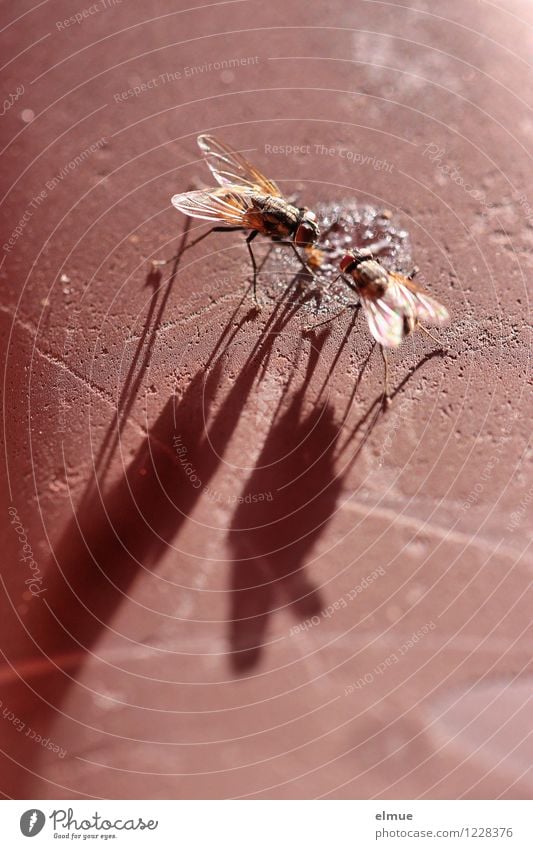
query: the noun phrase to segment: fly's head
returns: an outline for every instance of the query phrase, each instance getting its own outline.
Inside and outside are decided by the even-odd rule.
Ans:
[[[345,255],[340,263],[340,268],[341,274],[349,275],[357,286],[357,290],[363,295],[373,298],[379,298],[383,296],[387,288],[388,275],[385,269],[378,261],[373,259],[371,254],[367,251],[354,249]]]
[[[361,264],[371,260],[371,254],[362,250],[354,249],[343,257],[340,263],[340,271],[344,274],[352,274]]]

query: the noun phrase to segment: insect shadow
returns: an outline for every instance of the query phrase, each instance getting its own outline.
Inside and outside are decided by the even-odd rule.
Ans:
[[[289,300],[288,294],[277,301],[247,361],[217,408],[206,431],[204,421],[214,404],[227,350],[254,310],[238,318],[242,302],[230,318],[212,352],[209,367],[199,369],[180,398],[170,397],[121,478],[111,486],[101,487],[115,433],[108,433],[100,480],[91,479],[77,509],[56,546],[46,572],[47,591],[26,622],[28,640],[23,648],[37,673],[31,680],[31,689],[21,680],[3,701],[21,705],[21,713],[44,738],[50,730],[92,647],[128,596],[141,572],[155,569],[202,494],[191,486],[173,448],[173,437],[180,433],[191,461],[205,487],[219,467],[224,450],[239,421],[242,410],[277,335],[302,305]],[[322,603],[317,592],[304,580],[302,567],[309,548],[329,519],[338,484],[332,478],[324,496],[317,492],[303,520],[309,524],[301,542],[290,535],[287,505],[303,515],[300,485],[286,487],[288,494],[281,496],[276,507],[282,514],[271,513],[272,521],[279,521],[287,555],[273,553],[269,560],[270,577],[298,612],[313,610]],[[295,394],[267,437],[263,456],[272,456],[283,429],[293,428],[293,417],[298,417],[296,428],[311,454],[336,439],[331,409],[326,405],[307,415],[303,413],[303,392]],[[260,639],[237,623],[248,620],[248,604],[259,605],[260,612],[256,619],[263,627],[272,605],[252,595],[259,581],[255,580],[242,587],[233,638],[237,654],[244,658],[250,648],[248,666]],[[20,798],[30,798],[33,779],[30,767],[41,757],[40,747],[32,745],[18,759],[26,769],[14,772],[9,793]],[[327,483],[332,469],[332,450],[326,449],[324,457],[316,456],[317,471],[309,471],[309,486],[316,488],[322,477]],[[136,351],[137,362],[145,362],[153,344],[152,335],[160,312],[152,308],[154,326],[144,337],[145,351]],[[268,550],[249,526],[252,555]],[[120,416],[114,418],[114,428],[122,428],[130,397],[124,393]],[[254,480],[250,486],[282,487],[287,482],[280,479],[271,483]],[[231,528],[237,529],[251,523],[250,519],[236,514]],[[232,543],[237,560],[243,556],[242,541]],[[295,456],[304,462],[303,448],[294,445]],[[244,573],[232,573],[235,584],[244,580]],[[137,391],[133,372],[129,391]]]
[[[242,674],[251,671],[258,663],[267,644],[269,619],[284,609],[290,609],[296,621],[303,621],[319,614],[324,605],[320,592],[306,576],[306,562],[314,545],[334,515],[345,477],[353,467],[381,415],[385,415],[381,396],[372,402],[346,434],[348,416],[357,388],[368,365],[372,349],[364,360],[342,418],[338,419],[331,405],[321,399],[323,386],[310,412],[304,412],[306,387],[314,370],[327,331],[317,346],[312,348],[305,381],[272,426],[253,470],[242,489],[228,535],[229,546],[234,556],[231,577],[231,609],[229,629],[230,660],[235,673]],[[432,351],[415,364],[390,396],[395,397],[422,366],[443,351]],[[341,345],[341,350],[350,334],[351,325]],[[354,438],[360,436],[354,450]]]
[[[305,378],[271,428],[252,472],[242,489],[239,506],[234,514],[228,536],[229,545],[234,557],[231,575],[231,607],[229,637],[231,663],[235,671],[244,672],[254,667],[259,660],[265,644],[269,617],[287,606],[299,620],[317,614],[322,606],[321,594],[305,574],[306,558],[316,540],[324,530],[334,511],[343,479],[335,474],[334,461],[335,447],[339,432],[332,407],[326,403],[313,406],[310,412],[304,412],[306,389],[319,357],[321,345],[312,348]]]
[[[190,229],[190,219],[187,219],[181,235],[179,250],[175,258],[167,281],[162,285],[162,271],[151,267],[146,277],[145,286],[152,289],[148,310],[142,331],[133,357],[123,382],[118,400],[115,419],[111,423],[102,442],[94,463],[96,475],[100,472],[105,473],[113,457],[142,383],[147,368],[148,368],[156,339],[156,332],[161,323],[179,268],[183,252],[187,243]],[[85,497],[91,493],[92,487],[88,486]],[[161,292],[163,293],[156,313],[157,303]]]
[[[53,555],[46,571],[47,591],[27,622],[27,640],[19,654],[35,676],[31,691],[21,682],[15,682],[8,703],[22,705],[21,710],[26,718],[35,717],[34,724],[43,738],[48,733],[94,644],[128,596],[140,573],[155,569],[194,507],[202,491],[192,487],[173,446],[173,438],[179,433],[188,450],[188,456],[204,486],[208,484],[220,464],[224,449],[239,421],[243,407],[275,338],[300,307],[300,303],[282,297],[276,304],[246,362],[206,428],[205,422],[213,405],[224,366],[226,352],[243,327],[256,314],[253,308],[238,318],[244,297],[230,318],[213,350],[209,367],[199,369],[182,395],[169,399],[120,479],[109,487],[100,486],[100,480],[93,478],[87,486],[79,507],[53,550]],[[13,793],[31,795],[32,777],[27,771],[14,779]],[[40,756],[39,746],[30,747],[20,759],[28,767]],[[121,427],[121,419],[115,419],[115,427]],[[128,640],[125,651],[132,648]]]

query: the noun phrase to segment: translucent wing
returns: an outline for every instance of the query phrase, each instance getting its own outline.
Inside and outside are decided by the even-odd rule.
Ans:
[[[410,302],[416,320],[423,324],[438,325],[444,325],[449,319],[449,314],[447,309],[441,304],[409,280],[401,275],[391,273],[389,276],[390,283],[389,288],[393,288],[398,291],[396,297]]]
[[[204,155],[208,166],[217,182],[222,186],[237,184],[262,193],[282,197],[281,193],[277,185],[267,178],[241,155],[224,143],[209,135],[200,135],[197,140],[198,144]]]
[[[423,292],[413,293],[415,298],[417,319],[423,324],[438,325],[443,325],[449,321],[449,314],[447,309],[441,304],[433,298]]]
[[[207,190],[193,191],[175,195],[171,198],[171,202],[174,207],[188,216],[216,222],[220,222],[229,226],[247,226],[247,215],[254,208],[250,198],[250,190],[244,186],[229,186]]]
[[[405,335],[404,318],[402,313],[387,303],[384,299],[372,300],[362,297],[361,299],[371,334],[378,343],[385,347],[397,347],[403,340]]]

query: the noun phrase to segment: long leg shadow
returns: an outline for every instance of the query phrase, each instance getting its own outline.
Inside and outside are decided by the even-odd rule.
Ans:
[[[31,632],[39,651],[46,656],[63,656],[70,651],[88,650],[117,607],[127,596],[128,589],[140,570],[154,567],[192,510],[202,491],[192,487],[176,449],[176,439],[183,446],[204,488],[218,467],[224,449],[234,430],[261,364],[276,335],[298,307],[278,304],[251,355],[206,432],[205,425],[221,376],[225,352],[251,315],[247,312],[231,331],[241,302],[226,325],[212,355],[210,368],[198,370],[181,398],[170,398],[119,482],[104,495],[95,478],[90,482],[81,500],[81,504],[55,549],[50,581],[41,612],[47,611],[32,622]],[[108,457],[112,440],[107,433],[105,441]]]
[[[351,462],[356,459],[369,436],[377,420],[381,414],[386,415],[383,411],[382,396],[373,401],[365,412],[352,427],[339,449],[339,459],[353,442],[354,437],[368,420],[374,411],[374,415],[362,441],[360,442]],[[411,368],[394,390],[390,393],[389,400],[392,403],[396,397],[404,388],[418,370],[435,357],[442,357],[443,353],[442,349],[437,349],[426,354]],[[371,351],[364,363],[357,382],[359,384],[362,374],[368,363]],[[346,421],[350,405],[348,405],[343,421],[343,425]]]
[[[320,594],[305,574],[306,557],[333,514],[342,482],[336,474],[333,461],[338,433],[332,409],[328,404],[314,407],[310,413],[304,414],[303,409],[307,384],[315,368],[320,351],[318,347],[312,350],[305,380],[271,429],[256,464],[241,493],[241,500],[233,518],[228,540],[234,556],[231,578],[231,607],[229,640],[232,666],[236,672],[243,673],[253,668],[259,660],[264,646],[269,619],[277,608],[288,606],[299,619],[317,614],[322,606]]]
[[[267,637],[269,618],[278,609],[289,606],[298,619],[305,619],[319,613],[323,605],[319,592],[310,582],[305,573],[306,557],[333,514],[344,477],[353,466],[382,412],[382,397],[377,398],[356,422],[342,445],[338,445],[355,393],[370,359],[371,350],[364,361],[341,422],[335,423],[333,409],[327,404],[315,404],[311,414],[302,415],[306,386],[315,367],[319,352],[318,347],[312,351],[305,382],[271,429],[255,468],[241,491],[239,506],[234,515],[229,536],[229,543],[234,555],[231,577],[231,607],[229,637],[232,667],[238,673],[247,673],[259,662]],[[391,400],[400,392],[418,369],[441,352],[435,351],[424,356],[407,374],[391,395]],[[348,463],[339,462],[350,444],[369,421]],[[335,470],[342,465],[342,473]]]
[[[276,336],[300,307],[282,298],[276,305],[248,359],[206,429],[205,422],[212,407],[224,367],[226,351],[250,316],[246,314],[240,321],[230,318],[214,350],[209,367],[198,371],[181,397],[169,399],[121,479],[104,494],[92,481],[87,488],[79,507],[54,550],[54,557],[47,570],[47,591],[38,602],[27,624],[28,638],[19,657],[22,663],[25,657],[38,683],[33,694],[22,684],[15,687],[10,700],[20,705],[25,715],[38,717],[38,731],[44,738],[93,645],[123,602],[141,571],[154,569],[174,539],[218,467],[225,448],[237,425],[244,405]],[[176,451],[176,436],[186,449],[187,457],[202,482],[201,490],[192,486]],[[39,751],[29,751],[24,762],[38,757]]]
[[[104,477],[121,437],[122,433],[138,394],[146,370],[150,362],[156,338],[156,332],[161,323],[178,271],[189,233],[191,220],[186,218],[178,252],[175,258],[169,278],[165,285],[161,302],[156,315],[156,308],[161,288],[162,272],[153,268],[147,273],[146,286],[153,288],[149,306],[143,329],[119,396],[115,418],[110,425],[103,440],[95,461],[95,477],[100,474]],[[85,496],[91,496],[94,480],[87,488]]]

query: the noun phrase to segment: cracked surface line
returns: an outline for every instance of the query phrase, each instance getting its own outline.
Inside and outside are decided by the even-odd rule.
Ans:
[[[341,508],[361,514],[367,518],[374,517],[390,519],[392,524],[399,524],[421,533],[426,533],[438,537],[443,541],[456,543],[466,547],[473,546],[485,552],[494,553],[495,551],[515,560],[523,559],[524,566],[533,565],[533,559],[529,560],[523,556],[523,551],[502,545],[458,531],[421,519],[400,513],[390,508],[367,504],[362,504],[353,500],[342,502]]]

